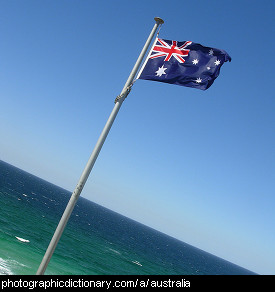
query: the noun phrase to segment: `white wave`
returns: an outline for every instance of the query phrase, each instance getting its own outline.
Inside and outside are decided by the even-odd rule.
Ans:
[[[118,251],[114,249],[110,248],[108,248],[109,250],[117,254],[121,255],[122,254]]]
[[[18,270],[18,267],[27,267],[26,265],[15,260],[11,259],[6,259],[0,258],[0,275],[14,275],[14,270]]]
[[[1,258],[0,259],[0,275],[11,275],[13,274],[11,270],[10,263],[10,261],[9,260],[5,260]]]
[[[26,242],[24,243],[31,242],[29,240],[15,236],[17,240],[21,241],[22,242]]]
[[[131,262],[137,265],[141,266],[143,265],[139,262],[137,261],[133,261]]]

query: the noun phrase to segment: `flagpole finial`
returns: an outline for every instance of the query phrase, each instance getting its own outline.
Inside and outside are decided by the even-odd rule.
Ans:
[[[154,20],[155,20],[157,24],[163,24],[164,22],[164,20],[159,17],[155,17]]]

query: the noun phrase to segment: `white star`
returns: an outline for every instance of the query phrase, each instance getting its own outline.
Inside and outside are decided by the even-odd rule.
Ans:
[[[220,62],[220,60],[217,60],[213,63],[217,66],[220,65],[221,60]]]
[[[201,78],[197,78],[196,83],[201,83],[202,81],[202,79]]]
[[[210,49],[209,54],[209,55],[213,55],[214,53],[213,49]]]
[[[164,64],[161,68],[160,66],[159,69],[154,73],[158,73],[155,75],[160,77],[164,74],[166,74],[165,71],[167,68],[164,68]]]
[[[191,62],[195,65],[197,65],[199,61],[198,59],[195,59]]]

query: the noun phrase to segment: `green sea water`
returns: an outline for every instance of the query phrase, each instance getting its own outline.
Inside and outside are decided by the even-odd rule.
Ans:
[[[83,198],[80,197],[45,273],[52,275],[186,275],[225,275],[230,274],[241,275],[254,273],[157,231],[123,216]],[[0,275],[30,275],[36,273],[48,245],[70,197],[71,193],[59,187],[23,171],[0,160]]]

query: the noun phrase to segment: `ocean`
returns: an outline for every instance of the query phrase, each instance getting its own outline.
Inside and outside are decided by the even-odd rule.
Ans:
[[[45,273],[47,275],[250,275],[255,274],[250,271],[155,230],[110,210],[84,198],[80,197],[60,240]],[[0,160],[0,275],[35,275],[57,225],[71,195],[70,192]]]

